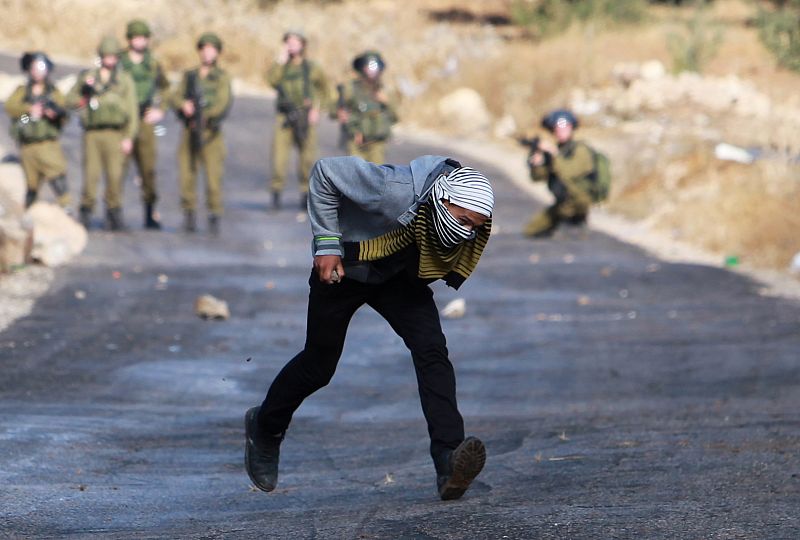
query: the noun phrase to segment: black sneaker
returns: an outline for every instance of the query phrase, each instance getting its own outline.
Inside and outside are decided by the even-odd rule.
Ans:
[[[79,210],[79,219],[81,224],[88,230],[91,228],[92,212],[90,208],[81,206]]]
[[[245,419],[245,432],[246,436],[245,451],[245,465],[249,478],[258,489],[267,492],[273,491],[277,485],[278,479],[278,470],[280,445],[283,439],[283,435],[274,436],[258,433],[257,417],[260,407],[253,407],[246,412]]]
[[[144,215],[145,215],[144,224],[145,229],[152,230],[161,230],[161,223],[156,219],[155,208],[153,203],[146,203]]]
[[[111,209],[108,209],[106,213],[106,224],[109,230],[114,231],[124,231],[126,228],[123,219],[122,214],[122,210],[119,208],[115,208]]]
[[[192,210],[184,210],[184,224],[183,228],[185,233],[196,233],[197,229],[195,212]]]
[[[212,236],[219,236],[220,230],[220,221],[219,216],[214,214],[210,214],[208,218],[209,232]]]
[[[453,500],[461,498],[472,482],[482,470],[486,460],[486,454],[485,447],[481,440],[475,437],[468,437],[452,452],[447,460],[446,470],[445,474],[437,474],[437,487],[441,500]]]

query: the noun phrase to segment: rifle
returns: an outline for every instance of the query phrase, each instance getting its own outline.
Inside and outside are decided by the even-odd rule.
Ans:
[[[517,142],[522,145],[528,147],[529,151],[529,167],[533,167],[530,163],[530,158],[536,153],[542,151],[544,155],[544,166],[548,168],[548,175],[547,184],[548,188],[553,194],[557,202],[562,202],[566,199],[568,194],[567,189],[552,169],[552,164],[553,156],[548,152],[541,150],[540,145],[541,139],[537,136],[533,137],[518,137]]]
[[[194,114],[188,118],[183,117],[186,125],[190,132],[190,146],[193,152],[197,152],[201,150],[204,145],[203,133],[205,126],[205,120],[203,116],[203,109],[205,102],[198,72],[193,71],[188,73],[187,78],[185,95],[185,99],[191,101],[194,105]]]
[[[302,64],[303,92],[304,97],[302,106],[298,106],[290,99],[285,94],[284,89],[282,84],[278,86],[277,110],[285,115],[286,119],[283,127],[287,127],[291,128],[295,144],[302,146],[307,139],[310,127],[308,118],[311,107],[310,67],[307,61],[303,60]]]

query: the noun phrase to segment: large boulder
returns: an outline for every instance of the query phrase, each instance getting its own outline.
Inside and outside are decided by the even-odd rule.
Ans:
[[[62,265],[83,251],[87,243],[87,233],[84,227],[67,214],[62,208],[54,204],[45,202],[36,202],[27,210],[27,216],[33,224],[33,250],[31,255],[34,260],[50,267]]]
[[[443,120],[445,128],[465,136],[486,134],[491,127],[492,117],[483,98],[476,90],[466,87],[457,89],[441,98],[438,104],[438,108]]]
[[[17,163],[0,163],[0,190],[4,191],[7,196],[19,206],[24,205],[25,194],[26,190],[26,184],[22,168]],[[0,153],[4,153],[2,148],[0,148]]]
[[[13,200],[4,190],[0,188],[0,272],[9,272],[13,267],[25,264],[30,261],[32,245],[32,226],[25,220],[22,206]]]

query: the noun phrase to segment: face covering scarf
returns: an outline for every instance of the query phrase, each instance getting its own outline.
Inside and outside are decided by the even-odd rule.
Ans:
[[[396,253],[414,244],[420,252],[418,276],[424,279],[444,279],[449,286],[456,288],[469,276],[476,266],[490,235],[492,210],[494,201],[490,184],[484,176],[473,169],[462,167],[437,178],[427,195],[427,201],[421,205],[413,223],[372,239],[344,244],[346,260],[375,261]],[[474,230],[470,230],[457,221],[442,203],[441,198],[490,218],[485,223]]]

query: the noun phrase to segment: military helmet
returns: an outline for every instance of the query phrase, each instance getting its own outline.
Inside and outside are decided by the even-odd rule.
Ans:
[[[102,56],[111,55],[119,55],[122,50],[122,47],[116,37],[110,35],[104,37],[101,41],[98,47],[97,51],[98,55]]]
[[[369,50],[362,53],[355,57],[352,64],[354,71],[360,72],[371,63],[376,63],[379,71],[383,71],[386,67],[386,63],[379,52],[373,50]]]
[[[222,51],[223,45],[222,41],[216,33],[212,32],[204,32],[199,38],[197,42],[197,49],[202,49],[205,45],[209,44],[213,46],[220,52]]]
[[[298,29],[288,29],[284,34],[282,40],[284,42],[286,42],[290,36],[295,36],[301,40],[304,46],[307,44],[307,36],[302,30]]]
[[[27,73],[35,62],[44,62],[48,74],[52,71],[54,64],[45,53],[38,51],[34,51],[32,52],[25,52],[20,60],[20,66],[22,71]]]
[[[127,40],[137,36],[150,37],[151,35],[151,31],[147,23],[143,20],[139,19],[136,19],[129,22],[127,26],[126,34]]]
[[[541,126],[550,131],[554,131],[557,124],[561,121],[571,124],[574,129],[578,128],[579,122],[577,118],[570,110],[564,109],[556,109],[545,115],[542,119]]]

